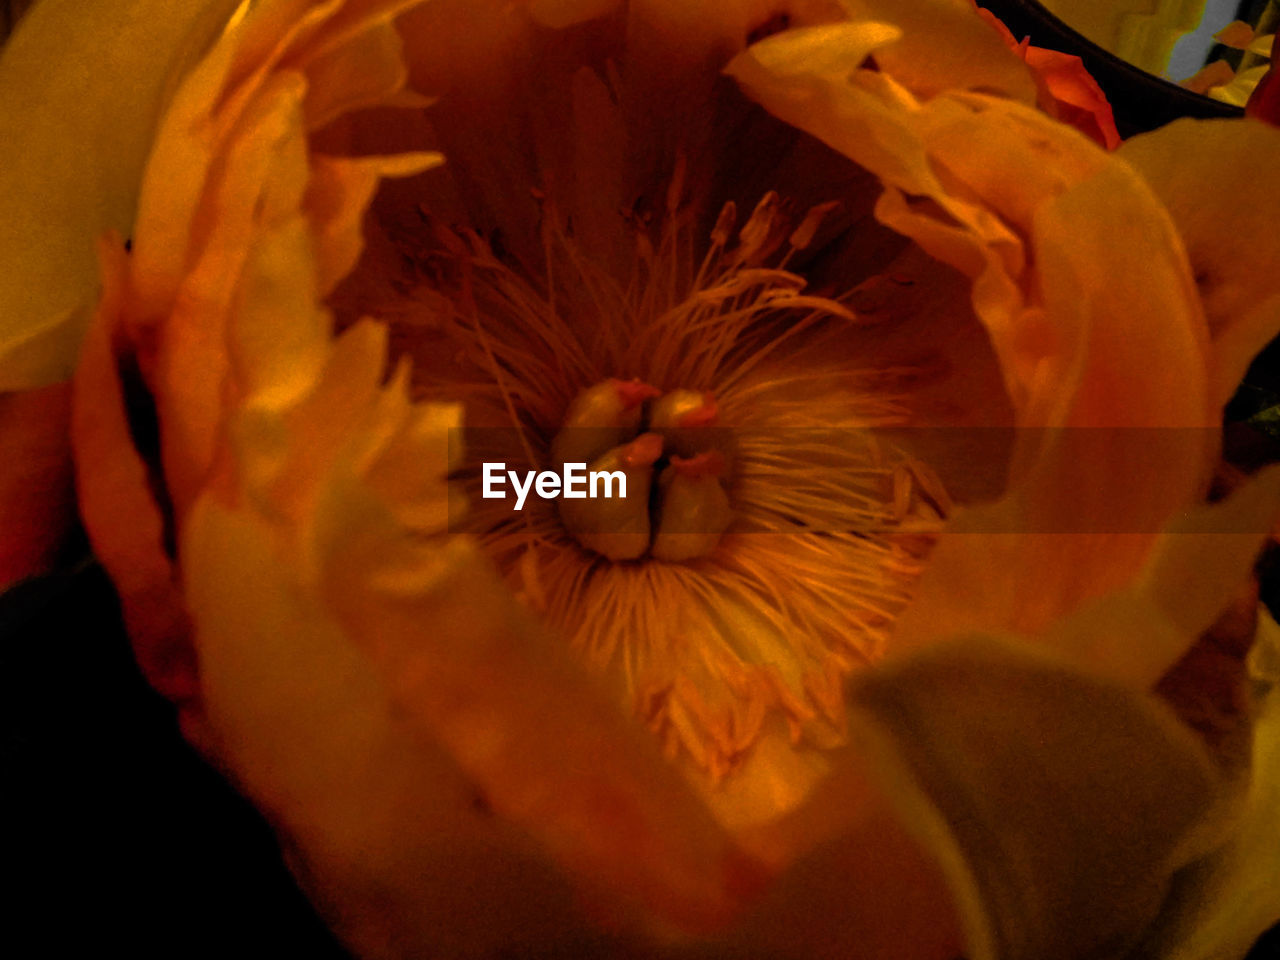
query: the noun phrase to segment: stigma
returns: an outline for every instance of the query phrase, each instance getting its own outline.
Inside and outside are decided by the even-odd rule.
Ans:
[[[648,558],[666,562],[686,562],[712,554],[734,518],[728,491],[728,461],[722,430],[713,430],[718,412],[710,392],[679,389],[664,393],[637,380],[610,379],[584,389],[573,399],[551,444],[552,457],[558,467],[581,461],[592,474],[621,474],[625,479],[622,497],[559,500],[559,515],[566,531],[582,548],[613,561],[630,561]]]

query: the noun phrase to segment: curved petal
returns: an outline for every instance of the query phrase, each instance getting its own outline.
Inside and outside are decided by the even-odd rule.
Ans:
[[[228,33],[182,84],[162,125],[147,170],[131,256],[127,323],[146,330],[155,350],[143,363],[160,408],[166,480],[180,517],[211,468],[223,399],[234,371],[241,375],[240,389],[253,393],[266,377],[277,394],[305,391],[332,324],[306,306],[281,302],[281,286],[260,303],[295,322],[262,326],[266,341],[277,346],[274,372],[235,371],[226,333],[240,312],[249,251],[259,242],[283,255],[279,243],[265,238],[284,219],[295,218],[291,242],[305,246],[298,269],[315,270],[321,294],[330,290],[352,266],[363,246],[360,212],[382,177],[411,175],[440,162],[435,154],[356,158],[315,154],[308,139],[313,122],[377,100],[394,100],[406,77],[389,19],[406,5],[405,0],[351,4],[313,4],[282,0],[261,6]],[[334,82],[333,71],[341,66],[377,79],[372,86],[345,87]],[[242,321],[253,328],[262,313]]]
[[[71,432],[80,512],[95,554],[115,582],[136,657],[149,681],[162,693],[181,703],[195,696],[197,680],[194,652],[189,642],[187,615],[174,567],[166,548],[166,518],[152,491],[150,469],[134,445],[119,366],[120,355],[129,352],[121,322],[125,253],[118,237],[99,244],[105,291],[88,332],[73,384]]]
[[[1028,47],[1024,55],[1028,64],[1043,84],[1059,118],[1080,130],[1096,142],[1110,150],[1120,146],[1121,139],[1116,126],[1112,109],[1104,93],[1078,57],[1036,47]]]
[[[1252,753],[1252,775],[1239,820],[1234,823],[1230,840],[1213,854],[1176,876],[1172,896],[1144,947],[1143,955],[1169,960],[1213,960],[1225,956],[1243,956],[1259,936],[1280,920],[1280,887],[1276,880],[1275,864],[1280,860],[1280,733],[1280,627],[1262,610],[1253,656],[1256,712]]]
[[[896,635],[901,648],[949,628],[1036,632],[1081,602],[1116,588],[1131,576],[1168,516],[1198,494],[1214,452],[1216,415],[1208,397],[1204,320],[1181,247],[1168,216],[1133,170],[1075,132],[1018,103],[974,94],[943,94],[921,103],[889,73],[857,69],[865,54],[892,46],[892,38],[872,37],[837,70],[798,55],[806,33],[793,31],[764,41],[734,60],[728,71],[772,113],[813,134],[879,176],[887,187],[876,212],[881,220],[973,278],[973,305],[1001,362],[1021,431],[1015,453],[1015,490],[1003,505],[961,513],[931,560],[916,603],[905,614]]]
[[[1270,271],[1258,265],[1280,263],[1280,198],[1267,187],[1280,149],[1280,131],[1263,123],[1183,119],[1153,132],[1130,138],[1118,154],[1135,167],[1167,208],[1180,234],[1204,305],[1212,341],[1214,401],[1224,404],[1230,399],[1254,356],[1280,332],[1280,295]]]
[[[835,774],[801,808],[755,841],[780,862],[810,850],[778,878],[776,897],[804,916],[807,902],[821,903],[826,884],[809,874],[812,861],[838,871],[841,851],[875,821],[892,837],[887,811],[899,818],[946,877],[965,926],[967,957],[1076,957],[1106,942],[1109,954],[1138,938],[1172,885],[1173,895],[1148,943],[1164,945],[1140,956],[1237,956],[1280,912],[1274,883],[1274,759],[1266,706],[1254,745],[1254,777],[1240,834],[1206,860],[1196,860],[1224,835],[1221,824],[1208,820],[1223,809],[1220,779],[1200,744],[1161,704],[1143,693],[1213,619],[1241,581],[1280,508],[1280,468],[1261,476],[1226,502],[1197,510],[1163,536],[1137,586],[1107,598],[1057,627],[1040,645],[981,637],[952,639],[862,675],[851,687],[854,745],[828,757]],[[1254,658],[1257,680],[1271,686],[1280,672],[1265,636]],[[912,860],[902,839],[872,869],[885,869],[889,884]],[[845,924],[813,915],[804,924],[834,938]],[[928,871],[915,862],[916,894],[928,889]],[[805,898],[789,902],[782,890],[805,890]],[[878,911],[882,919],[895,916],[892,903]],[[926,950],[934,934],[911,942]],[[872,945],[880,930],[861,930]],[[1199,883],[1217,891],[1207,901]],[[876,806],[880,789],[889,806]]]
[[[1188,860],[1186,840],[1218,794],[1217,776],[1205,753],[1177,720],[1154,701],[1117,684],[1092,678],[1063,661],[1032,652],[1021,643],[975,635],[933,647],[888,668],[867,672],[851,693],[859,717],[855,724],[906,819],[945,871],[965,928],[966,956],[979,960],[1068,960],[1075,957],[1123,955],[1157,914],[1173,873]]]
[[[1029,105],[1036,102],[1036,86],[1030,72],[997,32],[977,15],[971,0],[924,0],[905,4],[897,0],[840,0],[849,17],[890,24],[902,31],[902,40],[876,53],[877,64],[923,100],[945,91],[969,90],[995,93]]]
[[[936,851],[903,821],[919,819],[912,814],[905,818],[886,801],[866,810],[866,797],[877,792],[866,782],[859,783],[856,797],[860,815],[852,827],[818,844],[791,864],[715,955],[726,957],[767,957],[771,960],[928,960],[949,960],[961,954],[961,930],[950,901],[951,894],[935,859]]]
[[[486,956],[511,945],[557,944],[574,939],[585,924],[565,878],[550,863],[534,841],[490,813],[484,797],[438,744],[405,718],[375,670],[281,554],[278,533],[260,517],[203,498],[193,510],[182,548],[186,586],[200,652],[203,713],[199,723],[218,760],[289,841],[295,871],[342,938],[362,955],[385,956],[393,944],[398,955]]]
[[[1000,19],[984,8],[978,8],[979,16],[994,28],[1008,47],[1018,53],[1032,70],[1040,90],[1039,105],[1048,112],[1074,127],[1108,149],[1113,149],[1121,143],[1111,107],[1104,93],[1084,66],[1080,58],[1052,50],[1030,46],[1028,37],[1019,42]]]
[[[239,0],[210,0],[204,3],[175,4],[166,0],[143,0],[127,5],[61,0],[45,0],[28,14],[0,57],[0,246],[6,266],[0,278],[0,391],[40,386],[68,378],[98,285],[94,239],[110,227],[127,236],[131,227],[141,174],[167,85],[214,37]],[[50,62],[66,65],[67,69],[49,70]]]
[[[1044,639],[1046,646],[1058,650],[1086,668],[1141,689],[1150,689],[1186,651],[1192,642],[1211,627],[1248,579],[1259,553],[1280,517],[1280,469],[1279,465],[1263,471],[1225,501],[1187,511],[1168,526],[1155,541],[1144,566],[1131,585],[1057,624]]]
[[[282,86],[290,86],[302,105],[304,129],[355,108],[390,99],[405,81],[398,40],[389,35],[387,26],[394,17],[421,0],[326,0],[274,0],[260,3],[227,31],[210,53],[184,79],[155,134],[155,143],[146,167],[135,230],[134,309],[142,321],[165,317],[187,268],[198,253],[207,223],[197,218],[220,155],[275,103],[278,111]],[[375,81],[372,86],[334,82],[335,61],[359,64]],[[270,140],[279,149],[278,134]]]

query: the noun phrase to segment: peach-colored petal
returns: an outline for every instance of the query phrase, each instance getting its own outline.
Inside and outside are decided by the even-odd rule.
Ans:
[[[1142,689],[1150,689],[1216,621],[1249,578],[1255,561],[1280,516],[1280,467],[1272,467],[1255,477],[1223,502],[1188,510],[1168,526],[1155,541],[1144,566],[1129,586],[1057,624],[1043,641],[1089,669]]]
[[[761,951],[780,958],[880,958],[884,960],[949,960],[961,952],[959,920],[938,862],[940,845],[921,828],[928,811],[920,797],[885,775],[885,763],[869,757],[863,737],[857,743],[824,753],[822,759],[827,775],[806,800],[785,816],[737,833],[739,840],[779,874],[770,888],[726,935],[725,955]],[[781,744],[777,749],[790,751],[793,764],[798,754]]]
[[[875,211],[878,219],[915,240],[930,254],[975,278],[974,305],[1002,361],[1011,396],[1019,407],[1027,407],[1034,360],[1020,342],[1027,340],[1026,322],[1025,291],[1019,289],[1026,263],[1027,214],[1042,200],[1099,166],[1101,154],[1084,141],[1036,111],[1016,103],[974,95],[946,95],[921,104],[889,74],[854,68],[886,38],[868,35],[863,48],[851,48],[843,72],[808,67],[803,58],[790,55],[798,40],[786,33],[756,45],[731,63],[728,72],[773,114],[809,132],[880,177],[886,189]],[[961,188],[947,179],[946,165],[967,169],[971,180]],[[998,214],[1018,214],[1017,230]],[[1001,170],[1004,177],[993,177],[988,170]]]
[[[67,430],[69,415],[70,390],[65,383],[29,391],[0,395],[0,449],[5,450],[0,477],[0,591],[22,578],[46,571],[74,520],[74,498],[71,481],[72,466]]]
[[[1044,206],[1036,218],[1034,240],[1044,304],[1039,320],[1047,338],[1030,346],[1044,354],[1031,370],[1028,411],[1031,423],[1062,425],[1063,430],[1029,431],[1019,438],[1019,489],[1004,505],[960,515],[932,559],[917,602],[907,611],[898,630],[903,643],[942,622],[971,628],[996,627],[1034,633],[1083,600],[1113,590],[1131,576],[1166,519],[1199,492],[1216,443],[1207,389],[1199,307],[1166,220],[1133,176],[1116,163]]]
[[[207,189],[203,217],[209,224],[199,256],[179,282],[159,337],[158,357],[151,379],[161,413],[166,480],[181,515],[210,471],[221,418],[220,408],[229,386],[228,326],[241,293],[241,278],[262,217],[300,203],[305,184],[307,159],[301,137],[301,87],[297,84],[277,84],[274,95],[266,94],[245,115],[242,135],[227,148],[218,178]],[[148,309],[137,287],[145,285],[146,256],[131,262],[135,284],[130,308],[139,314]],[[138,236],[144,248],[152,236],[150,224],[139,223]]]
[[[144,321],[163,316],[202,237],[196,218],[213,162],[236,134],[246,112],[260,100],[264,85],[297,84],[304,97],[314,79],[315,95],[307,101],[312,120],[327,120],[354,106],[372,104],[377,93],[390,97],[404,76],[400,66],[399,43],[388,32],[390,19],[419,0],[329,0],[320,4],[304,0],[270,0],[256,5],[185,78],[159,129],[145,175],[134,235],[134,309]],[[363,63],[363,71],[378,80],[358,89],[335,84],[334,70],[344,63]]]
[[[753,952],[775,958],[793,960],[951,960],[961,953],[961,930],[931,842],[926,847],[886,805],[865,812],[853,828],[821,843],[790,866],[736,930],[726,938],[722,956],[751,956]],[[861,807],[874,788],[860,783],[856,801]]]
[[[407,572],[392,572],[386,546],[367,542],[335,554],[327,589],[338,617],[354,641],[367,650],[401,710],[442,742],[485,793],[495,811],[537,837],[572,874],[642,908],[664,923],[688,930],[710,930],[724,925],[759,878],[748,860],[739,854],[649,739],[550,637],[524,618],[495,574],[471,562],[429,584],[398,585]],[[355,581],[350,572],[357,563],[387,585]]]
[[[374,22],[348,42],[307,60],[308,93],[306,103],[306,121],[309,129],[318,129],[340,116],[358,108],[379,105],[404,87],[407,75],[400,53],[400,38],[394,24],[387,19]]]
[[[161,131],[146,175],[164,201],[144,203],[135,232],[128,311],[131,323],[158,347],[145,370],[161,409],[166,477],[180,517],[211,469],[222,420],[221,405],[233,381],[227,337],[231,322],[248,322],[250,330],[268,331],[256,318],[239,321],[246,258],[263,234],[305,206],[314,241],[322,292],[332,288],[356,260],[363,243],[359,211],[383,176],[405,176],[439,161],[434,155],[355,159],[313,157],[307,142],[308,123],[393,94],[405,78],[389,19],[405,3],[362,3],[340,14],[333,4],[312,6],[300,20],[268,42],[267,29],[288,9],[266,3],[227,36],[184,84]],[[297,332],[276,354],[293,373],[294,391],[304,389],[310,367],[304,362],[328,336],[328,319],[321,317],[308,328],[291,327]],[[354,69],[382,80],[361,90],[333,86],[336,75]],[[284,57],[297,68],[270,71]],[[292,227],[295,240],[301,239],[302,221]],[[230,80],[238,74],[246,76],[237,88]],[[243,381],[235,389],[253,389],[253,382]],[[163,316],[158,333],[149,329]]]
[[[153,496],[148,468],[136,449],[130,431],[114,340],[120,333],[124,250],[117,239],[101,244],[104,290],[95,321],[87,334],[73,385],[71,437],[75,454],[77,489],[81,512],[94,552],[115,583],[138,661],[151,684],[170,698],[183,702],[197,694],[196,664],[189,640],[187,614],[175,570],[165,548],[165,519]]]
[[[305,205],[317,246],[319,288],[322,295],[328,295],[336,285],[355,265],[363,249],[362,219],[378,186],[387,178],[413,175],[443,163],[443,157],[435,152],[378,157],[349,158],[317,156],[313,158]]]
[[[1036,102],[1036,87],[1031,75],[1017,55],[975,14],[970,0],[929,0],[906,4],[892,0],[842,0],[842,5],[850,17],[890,24],[902,30],[902,40],[877,52],[876,63],[924,100],[945,91],[972,90],[998,94],[1028,104]]]
[[[341,937],[362,955],[489,956],[511,945],[554,945],[575,938],[585,922],[566,880],[531,838],[491,814],[484,796],[439,745],[402,714],[382,680],[288,559],[278,534],[264,518],[203,499],[193,508],[182,548],[186,589],[197,630],[206,725],[213,733],[219,762],[289,841],[294,870]]]
[[[1179,231],[1204,306],[1212,342],[1213,400],[1222,405],[1231,397],[1254,356],[1280,332],[1280,293],[1269,270],[1261,265],[1280,262],[1280,201],[1273,192],[1262,188],[1274,170],[1273,158],[1280,147],[1280,131],[1262,124],[1184,119],[1126,142],[1119,155],[1136,168],[1168,210]]]
[[[1081,601],[1118,587],[1134,571],[1166,518],[1198,493],[1214,451],[1212,429],[1216,422],[1206,383],[1207,338],[1198,298],[1170,219],[1136,173],[1073,132],[1020,104],[974,94],[943,95],[923,104],[894,86],[892,75],[856,70],[856,58],[842,74],[790,55],[800,40],[783,35],[758,44],[731,64],[730,72],[773,113],[811,132],[883,178],[888,188],[876,212],[880,219],[975,278],[972,299],[1001,363],[1020,426],[1015,462],[1018,490],[1003,507],[961,514],[932,558],[918,597],[899,625],[898,641],[935,633],[943,622],[954,628],[1038,630]]]

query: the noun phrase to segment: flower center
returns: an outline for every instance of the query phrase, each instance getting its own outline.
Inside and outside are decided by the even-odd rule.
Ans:
[[[908,288],[877,275],[835,297],[808,292],[806,277],[792,270],[835,205],[826,203],[796,217],[776,193],[767,194],[743,223],[729,203],[710,228],[681,203],[675,176],[663,214],[622,216],[635,248],[628,260],[583,241],[546,192],[538,190],[540,248],[447,226],[417,210],[383,208],[372,248],[386,251],[374,275],[343,291],[347,317],[373,313],[391,320],[393,340],[412,356],[416,391],[421,398],[464,403],[466,463],[456,480],[468,495],[466,524],[504,573],[514,592],[617,690],[673,757],[684,757],[715,781],[736,770],[766,733],[826,747],[843,738],[843,677],[876,657],[910,592],[947,502],[928,469],[882,439],[878,428],[910,423],[907,395],[925,373],[919,366],[877,366],[860,344],[869,329],[896,312],[884,299]],[[508,500],[482,498],[482,464],[496,461],[526,472],[582,463],[592,472],[625,474],[628,498],[530,499],[518,513]]]
[[[586,548],[611,560],[634,560],[648,555],[663,561],[686,561],[711,554],[733,519],[727,488],[730,464],[727,433],[713,429],[718,411],[712,393],[678,389],[665,394],[639,381],[610,379],[582,391],[572,402],[550,447],[554,465],[584,464],[594,487],[601,476],[610,484],[617,478],[623,496],[600,498],[592,488],[582,498],[561,498],[558,512],[567,532]]]

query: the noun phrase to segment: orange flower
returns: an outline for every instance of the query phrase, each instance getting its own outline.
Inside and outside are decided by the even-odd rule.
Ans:
[[[295,869],[346,941],[369,957],[704,948],[782,956],[1089,957],[1120,945],[1192,944],[1188,956],[1237,956],[1280,911],[1274,881],[1256,872],[1275,787],[1276,694],[1261,699],[1253,764],[1208,750],[1151,692],[1236,597],[1280,504],[1280,474],[1266,473],[1220,504],[1204,506],[1222,406],[1280,316],[1260,266],[1276,259],[1273,207],[1229,186],[1263,181],[1280,134],[1255,123],[1181,123],[1108,152],[1039,108],[1035,77],[965,0],[681,4],[657,0],[264,0],[243,6],[174,87],[154,131],[116,100],[100,119],[123,145],[85,163],[104,172],[52,227],[40,217],[68,195],[38,188],[17,201],[33,231],[30,290],[6,291],[0,360],[9,390],[57,380],[67,368],[84,281],[46,284],[50,259],[115,226],[97,246],[101,291],[76,364],[72,431],[81,517],[116,584],[141,665],[181,707],[184,729],[266,813],[294,850]],[[541,468],[572,457],[621,469],[647,494],[619,508],[532,506],[520,515],[479,495],[481,460]],[[159,449],[141,449],[125,396],[141,385],[155,410]],[[20,55],[63,31],[63,6],[34,13]],[[35,123],[22,169],[32,178],[60,139]],[[1252,665],[1261,691],[1274,681],[1275,639],[1261,638]],[[143,19],[160,35],[184,36],[186,13]],[[61,131],[98,116],[68,94]],[[142,174],[124,147],[144,142]]]

